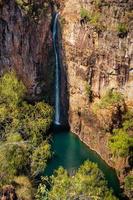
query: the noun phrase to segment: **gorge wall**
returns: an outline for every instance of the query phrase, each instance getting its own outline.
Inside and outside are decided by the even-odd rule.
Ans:
[[[28,1],[6,0],[1,0],[0,3],[0,74],[7,70],[14,69],[17,73],[23,80],[28,89],[28,92],[30,99],[35,100],[42,98],[44,93],[47,98],[51,100],[52,92],[53,77],[54,57],[53,47],[52,40],[51,23],[53,11],[52,8],[52,2],[44,0],[38,1]]]
[[[133,4],[132,0],[55,0],[60,13],[60,25],[61,31],[58,31],[58,38],[60,42],[58,48],[63,54],[59,56],[63,59],[61,74],[62,89],[61,98],[61,103],[63,111],[61,113],[66,120],[66,114],[68,108],[69,124],[72,132],[76,133],[86,144],[99,153],[104,160],[111,166],[119,170],[121,176],[120,179],[123,180],[123,174],[125,169],[129,164],[127,158],[113,158],[108,146],[108,142],[111,135],[112,130],[121,126],[121,118],[126,108],[133,109],[133,23]],[[0,0],[0,74],[13,68],[23,80],[28,89],[28,95],[30,100],[37,100],[43,97],[43,93],[47,94],[47,101],[53,102],[54,65],[55,61],[52,40],[52,18],[54,9],[52,0],[29,1],[7,0]],[[124,95],[125,104],[120,104],[110,109],[105,109],[95,113],[94,110],[95,103],[100,101],[100,100],[108,89],[120,91]]]
[[[133,15],[132,11],[133,7],[133,2],[129,0],[75,0],[61,1],[61,15],[60,19],[62,30],[62,36],[64,64],[67,70],[67,75],[69,99],[69,119],[71,131],[77,134],[80,138],[84,142],[93,149],[97,151],[110,166],[115,167],[118,171],[123,172],[124,167],[128,165],[127,159],[120,158],[113,158],[108,147],[108,140],[110,136],[110,129],[118,128],[121,123],[121,116],[125,109],[125,105],[111,109],[106,109],[96,114],[93,112],[93,108],[96,102],[98,102],[108,89],[120,91],[124,96],[126,106],[129,108],[133,108],[133,27]],[[120,28],[122,23],[124,27],[122,31]],[[89,19],[89,14],[91,15],[91,19]]]

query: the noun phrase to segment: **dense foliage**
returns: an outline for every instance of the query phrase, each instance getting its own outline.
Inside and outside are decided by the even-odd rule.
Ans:
[[[96,164],[92,163],[93,162],[86,161],[78,170],[75,174],[74,176],[71,176],[67,173],[68,172],[61,167],[56,171],[54,175],[49,178],[43,178],[41,183],[38,188],[38,192],[36,196],[36,200],[57,200],[61,199],[66,200],[82,199],[85,200],[90,199],[95,200],[99,199],[100,200],[114,200],[118,199],[114,196],[113,197],[112,191],[108,189],[107,184],[102,173],[98,168]],[[50,188],[49,190],[47,189],[47,185],[49,189]]]
[[[123,129],[117,129],[119,130],[114,130],[114,134],[115,135],[111,136],[111,138],[109,142],[109,146],[114,156],[118,157],[118,156],[122,157],[126,157],[129,156],[129,151],[131,147],[132,145],[133,147],[133,138],[129,136],[127,132],[123,131]]]
[[[22,82],[17,79],[15,73],[11,72],[4,75],[0,80],[0,164],[0,188],[5,184],[10,184],[14,182],[22,182],[22,179],[26,181],[23,182],[27,182],[30,180],[27,180],[31,175],[32,179],[37,175],[43,171],[46,166],[47,161],[51,158],[51,148],[48,142],[46,133],[50,126],[52,121],[53,111],[51,107],[43,102],[40,102],[33,105],[27,103],[24,99],[25,94],[26,90]],[[23,174],[27,176],[27,178],[21,178]]]
[[[109,146],[114,156],[119,157],[117,156],[124,157],[131,157],[133,153],[132,151],[133,149],[133,117],[133,110],[128,110],[123,117],[123,120],[122,127],[114,130],[109,142]]]
[[[131,200],[133,197],[133,174],[131,175],[126,176],[124,185],[125,191],[125,192]]]

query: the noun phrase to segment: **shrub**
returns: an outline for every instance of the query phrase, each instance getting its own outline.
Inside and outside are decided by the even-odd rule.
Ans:
[[[86,83],[85,90],[86,94],[89,99],[90,102],[92,102],[93,94],[91,87],[91,85],[87,84]]]
[[[114,89],[109,89],[105,94],[100,100],[100,102],[95,105],[98,109],[105,109],[111,106],[112,106],[122,103],[124,99],[121,93],[117,91],[112,90]]]
[[[105,30],[105,27],[102,22],[101,18],[101,14],[98,12],[93,12],[92,14],[90,23],[95,27],[97,33],[98,31],[98,33],[101,32],[103,30]]]
[[[15,0],[16,2],[19,6],[23,6],[23,2],[24,4],[23,0]]]
[[[117,28],[118,36],[122,38],[126,36],[127,36],[128,30],[128,26],[127,25],[123,23],[119,23],[117,26]]]
[[[132,199],[133,187],[133,175],[130,175],[126,176],[126,177],[124,181],[124,187],[125,191],[128,196],[128,197]]]
[[[111,137],[109,141],[109,146],[114,156],[119,157],[117,156],[123,157],[127,157],[129,154],[129,150],[131,147],[132,146],[133,148],[133,138],[129,136],[127,132],[126,132],[122,129],[117,129],[119,130],[114,130],[114,135],[112,136]]]
[[[128,110],[123,117],[123,129],[126,131],[133,131],[133,110]]]
[[[81,18],[86,20],[86,22],[90,22],[92,25],[96,26],[100,19],[100,13],[98,12],[90,12],[84,8],[81,8],[80,14]]]
[[[83,8],[81,8],[80,13],[81,18],[84,19],[85,19],[86,23],[87,22],[91,20],[91,15],[87,9]]]
[[[114,128],[113,133],[114,135],[110,137],[109,144],[110,149],[114,156],[126,157],[129,156],[129,157],[132,156],[132,151],[131,153],[133,146],[133,140],[132,136],[133,126],[133,111],[131,110],[127,110],[127,112],[123,115],[122,120],[122,124],[121,128],[115,129]]]
[[[92,13],[91,17],[91,21],[90,21],[94,26],[98,26],[96,25],[98,24],[100,20],[100,16],[101,16],[99,12],[95,12],[93,13]]]
[[[94,26],[94,27],[98,33],[99,32],[100,32],[104,29],[106,28],[104,27],[102,22],[101,20],[101,16],[100,12],[96,11],[89,12],[89,11],[83,8],[81,8],[81,10],[80,15],[82,20],[86,23],[90,22],[89,23],[93,26]]]

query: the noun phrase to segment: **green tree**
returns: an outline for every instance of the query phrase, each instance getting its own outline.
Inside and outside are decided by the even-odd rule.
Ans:
[[[133,197],[132,193],[133,195],[133,175],[130,175],[126,176],[126,177],[124,181],[124,187],[125,191],[129,198],[132,198]]]
[[[0,163],[1,161],[0,170],[1,184],[5,184],[5,183],[9,184],[13,179],[14,176],[25,173],[28,171],[28,167],[30,160],[29,158],[30,154],[29,148],[27,143],[23,141],[20,135],[16,133],[15,133],[8,135],[7,141],[1,143],[0,148]]]
[[[24,97],[26,93],[26,89],[22,82],[18,80],[14,72],[6,73],[0,80],[0,164],[1,162],[0,169],[0,188],[3,184],[7,184],[11,183],[15,176],[19,176],[24,174],[29,176],[31,173],[35,174],[42,171],[43,167],[45,168],[47,160],[50,158],[51,154],[50,150],[51,150],[47,140],[46,141],[47,135],[46,133],[49,128],[51,124],[53,115],[53,109],[47,104],[43,102],[39,102],[32,105],[24,101]],[[34,156],[38,156],[37,160]]]
[[[113,155],[117,157],[119,156],[123,157],[127,157],[129,154],[129,150],[131,147],[132,146],[133,148],[133,138],[129,136],[127,132],[126,132],[122,129],[117,129],[119,130],[114,130],[114,134],[116,135],[111,136],[110,140],[109,141],[109,146]]]
[[[36,146],[40,144],[46,136],[44,133],[46,133],[48,129],[49,129],[52,122],[53,113],[53,109],[50,106],[43,102],[36,103],[33,107],[33,105],[30,105],[25,102],[24,101],[21,108],[20,106],[20,111],[18,112],[22,113],[20,116],[20,121],[19,130],[23,135],[24,133],[25,137],[29,138],[32,143],[32,145]]]
[[[23,96],[25,95],[26,89],[22,82],[16,78],[16,74],[13,72],[9,73],[4,74],[4,75],[0,80],[0,104],[6,104],[12,106],[19,104],[22,100]]]
[[[109,146],[113,155],[117,157],[119,156],[123,157],[132,156],[131,154],[132,154],[133,142],[132,132],[133,130],[133,113],[132,109],[128,110],[127,110],[125,114],[124,113],[122,121],[123,119],[122,127],[117,129],[113,130],[113,135],[110,137],[109,142]]]
[[[107,188],[107,183],[102,173],[98,168],[96,164],[86,161],[78,170],[75,174],[74,176],[71,176],[67,173],[68,172],[61,167],[56,171],[54,175],[49,178],[51,179],[45,178],[43,178],[43,182],[39,185],[38,190],[36,197],[37,200],[68,200],[81,199],[85,200],[89,199],[96,200],[114,200],[118,199],[114,196],[113,197],[112,191]],[[48,184],[50,185],[50,189],[48,191],[47,187],[47,183]]]
[[[31,162],[31,169],[33,176],[35,176],[43,172],[46,167],[46,165],[47,161],[51,158],[52,154],[51,153],[51,148],[50,144],[46,141],[42,143],[41,144],[41,145],[34,150],[32,155]]]

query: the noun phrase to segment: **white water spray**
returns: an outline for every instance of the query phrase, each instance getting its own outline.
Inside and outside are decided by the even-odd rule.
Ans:
[[[53,28],[53,41],[55,56],[56,63],[55,78],[55,119],[54,123],[57,125],[60,125],[60,95],[59,80],[59,61],[57,48],[56,43],[57,30],[58,16],[59,15],[58,12],[55,16]]]

